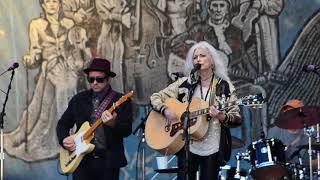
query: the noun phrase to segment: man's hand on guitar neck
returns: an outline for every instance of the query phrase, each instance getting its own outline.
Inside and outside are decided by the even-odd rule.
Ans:
[[[115,125],[115,120],[117,116],[117,114],[118,113],[114,112],[112,114],[108,111],[106,111],[103,113],[102,114],[101,118],[104,124],[110,126],[110,127],[114,127]]]
[[[74,151],[76,147],[73,137],[69,136],[63,139],[63,144],[64,148],[70,151]]]
[[[179,122],[179,121],[176,114],[168,108],[167,107],[164,111],[164,114],[167,120],[168,120],[172,123],[176,123]]]
[[[212,118],[216,118],[221,122],[223,122],[225,120],[226,116],[225,112],[217,110],[215,106],[210,106],[209,113],[209,114]]]

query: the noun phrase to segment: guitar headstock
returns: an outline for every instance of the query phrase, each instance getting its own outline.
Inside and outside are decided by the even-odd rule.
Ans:
[[[133,91],[130,91],[130,92],[121,97],[115,104],[118,106],[119,105],[126,101],[128,99],[132,97],[133,95]]]
[[[256,108],[260,108],[258,107],[262,106],[265,101],[265,99],[261,93],[260,94],[254,95],[250,95],[243,97],[239,99],[239,103],[238,105],[246,106],[250,106]]]

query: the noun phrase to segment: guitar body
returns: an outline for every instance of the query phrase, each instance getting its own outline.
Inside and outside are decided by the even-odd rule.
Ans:
[[[181,150],[184,145],[183,134],[183,129],[184,113],[186,110],[188,103],[182,103],[177,100],[172,98],[168,98],[164,103],[168,108],[175,112],[180,122],[176,124],[170,124],[169,129],[166,130],[166,118],[159,113],[154,111],[150,112],[146,122],[145,134],[147,143],[151,148],[156,150],[163,154],[168,155],[172,155]],[[208,129],[209,124],[207,119],[207,115],[201,115],[194,119],[191,119],[189,129],[190,134],[190,138],[196,140],[200,139],[204,136]],[[202,100],[198,98],[193,98],[190,107],[190,112],[196,111],[200,109],[208,108],[209,106],[207,102]]]
[[[90,126],[88,121],[87,121],[82,124],[82,125],[76,134],[71,135],[74,139],[76,146],[76,150],[71,152],[67,150],[62,147],[60,149],[60,163],[61,169],[63,173],[73,173],[78,166],[85,155],[93,151],[93,150],[95,146],[89,142],[93,139],[93,134],[88,140],[84,140],[83,136],[86,131],[90,129]]]

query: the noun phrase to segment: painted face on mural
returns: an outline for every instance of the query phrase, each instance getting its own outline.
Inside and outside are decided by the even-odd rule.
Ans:
[[[109,85],[109,79],[104,72],[98,71],[90,71],[88,75],[88,80],[90,84],[91,89],[95,92],[101,92],[106,89]]]
[[[211,17],[212,18],[213,18],[215,24],[219,24],[223,23],[224,20],[228,12],[228,2],[224,0],[212,0],[214,1],[209,1],[208,7],[208,11]]]
[[[49,14],[49,15],[58,13],[60,8],[60,1],[58,0],[43,0],[42,7],[47,14]]]
[[[194,53],[193,58],[193,64],[197,64],[197,63],[201,65],[201,70],[207,70],[211,68],[212,66],[213,68],[212,59],[211,55],[210,55],[208,50],[205,48],[197,48]]]

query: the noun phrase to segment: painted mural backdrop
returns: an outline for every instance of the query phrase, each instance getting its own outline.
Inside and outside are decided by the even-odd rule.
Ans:
[[[161,89],[180,76],[186,53],[195,42],[203,40],[207,41],[229,57],[228,63],[229,73],[236,86],[239,96],[262,93],[269,101],[260,112],[249,111],[249,115],[244,115],[246,123],[240,128],[234,130],[234,135],[247,144],[259,136],[259,130],[249,130],[253,127],[260,127],[261,120],[265,129],[272,124],[279,112],[279,107],[291,98],[301,99],[308,105],[320,105],[320,81],[315,75],[302,72],[302,67],[307,64],[319,64],[320,48],[320,13],[318,13],[320,2],[316,0],[305,3],[289,0],[121,0],[41,0],[39,1],[1,1],[0,34],[0,71],[3,72],[13,62],[18,61],[22,67],[18,71],[10,97],[5,124],[4,148],[11,162],[22,160],[22,163],[43,162],[57,158],[59,146],[55,134],[55,127],[59,118],[66,108],[71,97],[78,92],[88,88],[82,70],[93,56],[105,57],[111,61],[112,69],[118,76],[111,82],[117,91],[126,92],[132,89],[136,92],[134,99],[136,105],[138,121],[148,113],[149,98],[152,93]],[[134,179],[136,152],[136,148],[127,148],[129,166],[122,170],[122,179]],[[154,174],[151,167],[157,153],[148,148],[147,165],[147,173],[149,177]],[[126,142],[127,147],[137,147],[139,138],[131,136]],[[0,88],[3,92],[7,86],[9,76],[2,76],[0,80]],[[1,100],[5,97],[1,92]]]

